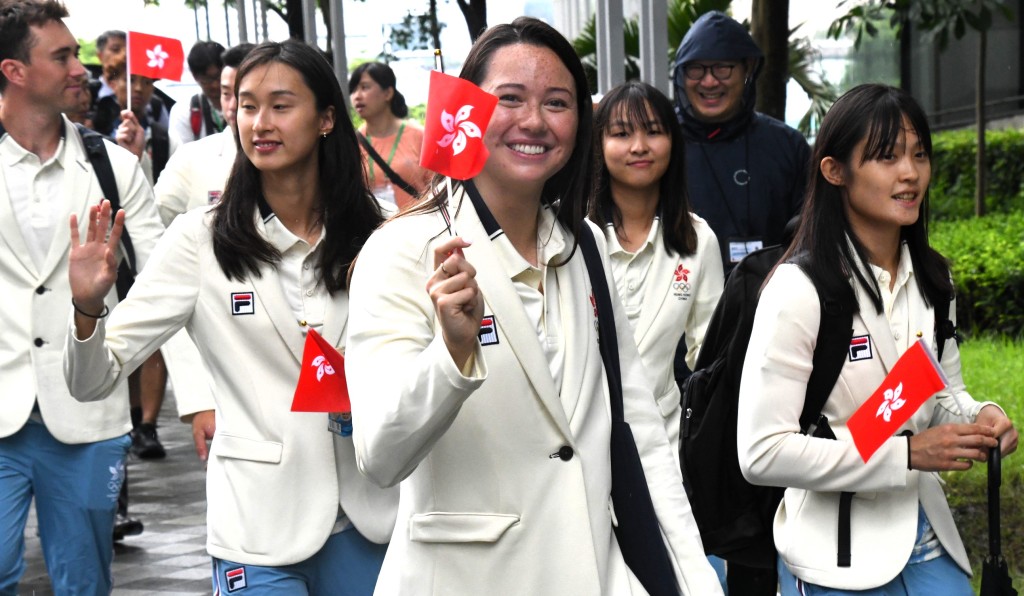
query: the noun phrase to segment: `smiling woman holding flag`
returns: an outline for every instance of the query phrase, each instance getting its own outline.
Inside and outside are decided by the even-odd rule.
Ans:
[[[647,595],[623,556],[613,527],[634,512],[612,504],[612,412],[619,403],[632,430],[656,518],[645,542],[667,552],[664,594],[721,594],[716,576],[705,558],[669,442],[621,306],[616,299],[602,303],[588,273],[609,278],[609,269],[592,243],[599,271],[588,272],[578,240],[586,233],[599,246],[604,237],[584,219],[591,175],[591,104],[584,71],[569,42],[544,22],[525,17],[484,31],[467,56],[459,79],[433,73],[422,159],[436,171],[457,177],[451,192],[436,178],[434,197],[389,221],[368,240],[353,271],[346,371],[351,392],[355,444],[360,470],[381,486],[401,485],[399,516],[377,588],[377,594]],[[620,359],[621,395],[613,400],[598,340],[598,325],[613,324],[617,341],[601,332]],[[438,85],[456,89],[446,100]]]
[[[393,526],[397,491],[383,491],[371,485],[357,472],[351,438],[329,431],[328,413],[300,412],[292,405],[301,368],[311,366],[321,376],[341,373],[320,360],[304,363],[304,340],[316,330],[332,346],[342,348],[347,317],[346,269],[368,235],[383,219],[380,208],[364,184],[357,142],[338,83],[329,65],[315,49],[296,41],[258,45],[240,66],[236,78],[238,154],[220,204],[210,210],[194,210],[174,220],[125,300],[109,313],[102,299],[117,277],[114,256],[125,216],[110,213],[109,202],[91,210],[88,234],[81,245],[73,217],[70,274],[75,316],[65,352],[65,374],[72,394],[82,401],[101,399],[176,331],[184,326],[195,341],[211,374],[216,405],[216,431],[209,454],[207,481],[208,551],[213,556],[213,593],[232,593],[244,587],[246,594],[336,594],[365,596],[373,590],[385,548]]]
[[[974,401],[964,387],[954,329],[955,306],[948,262],[929,246],[923,214],[931,172],[931,140],[928,122],[919,105],[905,91],[881,85],[861,85],[838,99],[824,119],[813,150],[813,176],[799,229],[789,251],[762,289],[742,374],[737,428],[739,461],[750,482],[788,487],[775,518],[774,535],[779,554],[779,573],[782,596],[831,594],[884,595],[919,594],[969,595],[971,568],[935,471],[966,470],[999,443],[1004,454],[1016,450],[1018,433],[998,405]],[[821,319],[841,310],[852,314],[852,332],[839,347],[842,360],[838,378],[816,422],[801,433],[801,412],[812,371],[819,372],[815,340]],[[829,298],[822,310],[816,289]]]

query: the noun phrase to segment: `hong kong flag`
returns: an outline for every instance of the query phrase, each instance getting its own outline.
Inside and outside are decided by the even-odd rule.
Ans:
[[[349,395],[344,372],[344,357],[314,330],[309,329],[305,343],[302,366],[292,403],[291,412],[337,412],[348,414],[351,410]]]
[[[185,55],[180,40],[171,38],[130,31],[127,36],[129,74],[139,75],[154,79],[164,79],[180,81],[184,69]]]
[[[862,459],[866,462],[888,438],[892,436],[930,397],[947,386],[947,382],[932,353],[922,340],[918,341],[904,353],[872,396],[852,415],[847,424]]]
[[[482,90],[469,81],[432,70],[430,80],[425,127],[420,157],[420,166],[457,180],[466,180],[472,178],[482,170],[489,154],[483,142],[483,135],[498,101],[497,97]]]

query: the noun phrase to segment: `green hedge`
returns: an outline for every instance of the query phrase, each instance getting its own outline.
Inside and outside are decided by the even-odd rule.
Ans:
[[[1011,337],[1024,337],[1024,212],[1018,211],[1007,214],[994,214],[979,218],[933,222],[930,232],[931,245],[951,260],[956,287],[958,327],[965,332],[981,331],[1001,334]]]
[[[934,221],[962,219],[972,217],[974,213],[976,134],[973,130],[941,131],[933,135],[932,174],[930,200],[930,219]],[[1007,213],[1024,209],[1024,131],[1017,129],[987,131],[986,136],[986,161],[988,165],[986,207],[987,213]]]

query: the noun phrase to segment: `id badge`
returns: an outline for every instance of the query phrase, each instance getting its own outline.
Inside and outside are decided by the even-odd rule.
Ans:
[[[759,237],[731,237],[728,240],[730,262],[735,264],[739,262],[750,253],[763,248],[763,240]]]
[[[352,421],[351,413],[343,412],[344,413],[332,414],[328,414],[328,430],[342,437],[349,437],[352,433]]]

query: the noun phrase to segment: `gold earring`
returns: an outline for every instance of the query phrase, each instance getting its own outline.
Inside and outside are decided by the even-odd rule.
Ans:
[[[324,139],[326,139],[328,135],[328,133],[326,130],[321,132],[321,137]]]

